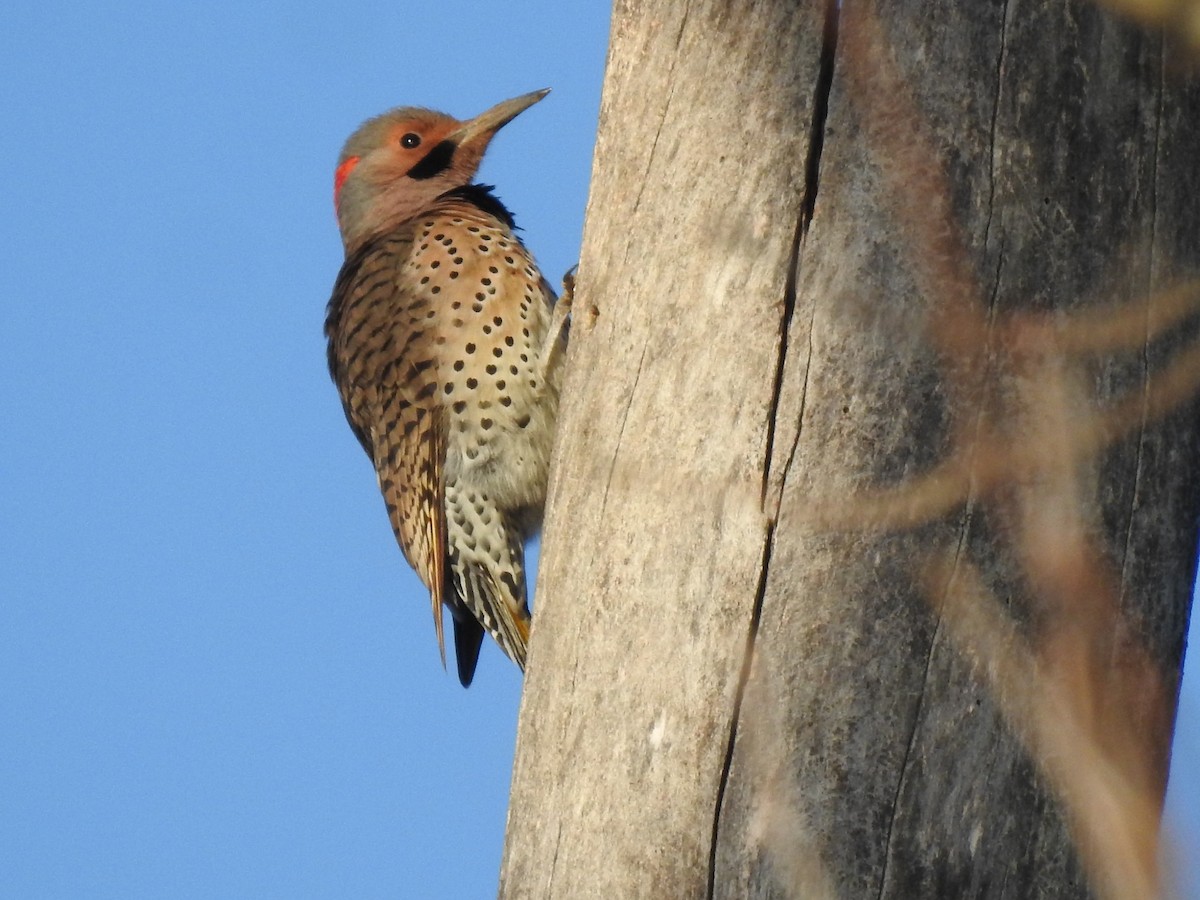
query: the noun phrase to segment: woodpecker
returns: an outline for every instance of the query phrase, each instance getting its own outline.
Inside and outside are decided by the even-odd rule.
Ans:
[[[472,181],[496,131],[550,92],[541,90],[502,102],[466,122],[425,108],[401,107],[366,121],[345,143],[334,174],[334,200],[345,256],[328,305],[325,325],[329,368],[351,428],[373,463],[391,524],[403,555],[429,589],[439,650],[444,667],[443,606],[451,612],[458,676],[464,688],[472,681],[485,630],[523,671],[530,627],[523,544],[540,528],[559,393],[567,313],[515,232],[514,218],[489,187]]]

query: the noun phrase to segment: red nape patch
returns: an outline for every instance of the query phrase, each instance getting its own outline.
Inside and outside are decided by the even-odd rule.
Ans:
[[[360,157],[353,156],[348,158],[337,167],[335,174],[334,193],[335,209],[336,209],[340,195],[341,190],[347,178],[360,161]]]

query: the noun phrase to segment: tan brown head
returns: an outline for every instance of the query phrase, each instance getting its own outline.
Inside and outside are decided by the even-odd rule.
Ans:
[[[470,183],[494,134],[503,126],[549,93],[547,88],[504,101],[465,123],[437,111],[412,107],[397,108],[365,122],[347,141],[338,159],[334,188],[337,217],[347,257],[366,241],[414,217],[445,192]]]

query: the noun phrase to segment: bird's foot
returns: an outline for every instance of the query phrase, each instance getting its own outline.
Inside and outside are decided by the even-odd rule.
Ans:
[[[568,314],[573,301],[578,263],[576,263],[563,275],[562,282],[562,293],[558,301],[558,305],[565,305]]]
[[[574,298],[575,280],[578,263],[565,272],[562,281],[562,294],[554,305],[551,320],[539,358],[541,362],[539,367],[541,380],[545,383],[549,372],[558,362],[557,358],[565,349],[570,329],[569,319]]]

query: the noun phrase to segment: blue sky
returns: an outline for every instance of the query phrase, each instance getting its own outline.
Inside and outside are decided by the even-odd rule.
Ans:
[[[521,681],[489,640],[470,691],[440,669],[424,592],[395,547],[368,462],[345,425],[324,365],[322,313],[342,255],[331,207],[332,166],[342,141],[362,119],[398,104],[423,104],[468,117],[507,97],[549,85],[555,92],[503,131],[481,173],[513,209],[545,271],[554,279],[577,259],[608,30],[605,3],[437,4],[76,4],[17,0],[6,5],[0,36],[0,205],[0,270],[4,273],[0,503],[8,526],[0,598],[0,897],[481,897],[495,894]],[[1200,691],[1193,678],[1187,683],[1170,799],[1194,840],[1200,831]]]

